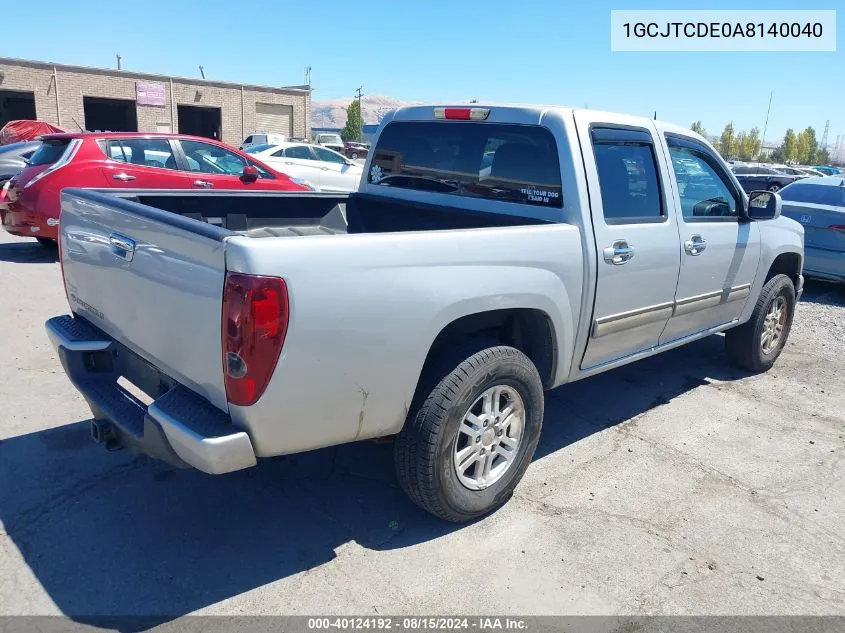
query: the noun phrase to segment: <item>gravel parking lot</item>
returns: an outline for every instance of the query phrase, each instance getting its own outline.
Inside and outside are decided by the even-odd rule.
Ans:
[[[74,616],[142,614],[173,617],[196,612],[219,614],[845,614],[845,363],[845,290],[811,283],[798,310],[790,342],[772,372],[751,377],[726,365],[720,336],[551,392],[538,455],[511,502],[493,515],[467,526],[444,525],[413,506],[396,486],[389,444],[363,443],[269,461],[253,469],[219,477],[175,469],[123,451],[111,454],[88,440],[90,411],[66,378],[42,329],[45,318],[68,311],[54,252],[0,232],[0,403],[0,615],[65,613]]]

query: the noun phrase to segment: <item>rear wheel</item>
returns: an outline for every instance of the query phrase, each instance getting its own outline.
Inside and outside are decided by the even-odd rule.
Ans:
[[[36,237],[37,242],[43,247],[53,249],[57,248],[57,242],[49,238],[40,237]]]
[[[732,362],[742,368],[754,372],[765,372],[772,366],[782,351],[790,331],[795,309],[795,290],[790,277],[781,274],[775,276],[764,285],[749,321],[742,325],[726,332],[726,350]]]
[[[351,156],[349,157],[354,160],[357,159],[358,159],[359,156],[357,152],[352,152]]]
[[[418,409],[412,413],[395,444],[395,459],[400,486],[417,505],[444,520],[456,522],[467,521],[491,511],[507,501],[528,467],[537,446],[543,419],[543,386],[535,366],[523,353],[511,347],[497,346],[486,348],[460,361],[433,386]]]
[[[781,189],[780,185],[776,183],[772,183],[767,189],[768,191],[773,193],[777,192]]]

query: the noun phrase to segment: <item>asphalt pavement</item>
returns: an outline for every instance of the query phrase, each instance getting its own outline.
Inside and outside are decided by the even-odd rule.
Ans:
[[[126,451],[109,453],[89,439],[90,411],[66,378],[43,330],[45,318],[69,312],[55,255],[33,241],[0,235],[0,615],[67,614],[83,622],[95,615],[158,615],[168,620],[187,614],[723,614],[845,614],[845,378],[841,324],[845,321],[845,292],[832,286],[811,283],[797,313],[794,333],[777,365],[765,375],[751,376],[727,365],[719,335],[548,393],[544,430],[535,460],[512,500],[503,509],[470,525],[443,524],[412,505],[397,488],[389,443],[359,443],[264,462],[254,469],[217,477],[172,468]]]

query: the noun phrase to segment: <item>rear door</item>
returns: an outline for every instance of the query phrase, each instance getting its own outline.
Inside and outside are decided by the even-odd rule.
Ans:
[[[581,367],[587,369],[655,347],[672,312],[680,264],[678,228],[668,186],[669,174],[655,139],[656,131],[652,125],[644,126],[641,119],[618,116],[604,118],[599,113],[577,111],[575,118],[586,170],[598,263],[596,295],[591,333]]]
[[[759,226],[754,222],[741,221],[739,214],[744,204],[744,197],[729,175],[721,160],[710,147],[692,137],[673,132],[664,134],[663,151],[667,152],[675,175],[672,192],[679,214],[681,266],[677,289],[675,311],[660,340],[662,344],[731,322],[739,317],[746,303],[757,271],[761,248]]]
[[[174,214],[146,207],[102,193],[83,191],[78,197],[64,194],[61,230],[61,255],[68,297],[73,312],[84,317],[172,378],[186,385],[223,410],[227,409],[222,367],[221,342],[221,304],[225,273],[223,237],[229,233],[212,225],[191,221]]]
[[[845,278],[845,184],[845,180],[834,179],[834,184],[801,181],[790,185],[781,192],[783,200],[783,215],[801,223],[804,228],[805,259],[804,270],[808,273],[839,279]]]
[[[169,139],[117,138],[98,140],[98,146],[109,159],[104,165],[103,169],[110,186],[117,188],[189,188],[188,179],[184,173],[179,171],[172,143]]]

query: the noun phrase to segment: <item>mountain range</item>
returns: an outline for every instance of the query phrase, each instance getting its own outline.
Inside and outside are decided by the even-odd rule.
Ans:
[[[312,128],[331,128],[335,129],[344,128],[346,121],[346,109],[351,102],[352,98],[312,101]],[[386,113],[396,108],[408,105],[414,105],[419,102],[410,102],[387,96],[378,95],[366,96],[362,97],[362,113],[365,124],[377,124]]]

